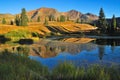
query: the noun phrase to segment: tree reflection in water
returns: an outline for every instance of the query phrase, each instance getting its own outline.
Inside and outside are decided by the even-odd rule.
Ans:
[[[120,46],[120,39],[96,39],[95,42],[95,44],[101,45],[105,45],[116,46]]]
[[[101,61],[104,55],[104,49],[105,51],[104,46],[99,46],[99,58]]]
[[[30,45],[24,45],[8,47],[9,51],[15,51],[13,52],[17,51],[20,52],[22,51],[18,51],[17,48],[21,46],[24,48],[25,47],[29,47],[29,50],[28,50],[23,49],[23,50],[28,52],[29,51],[29,56],[39,56],[40,58],[45,60],[50,59],[57,60],[55,59],[60,57],[59,56],[66,54],[64,55],[68,54],[66,55],[68,56],[62,57],[62,59],[65,58],[69,60],[71,59],[72,60],[86,60],[91,61],[91,60],[95,61],[99,59],[100,60],[107,60],[106,56],[109,56],[111,60],[112,59],[113,61],[113,58],[112,58],[114,55],[114,58],[120,60],[113,54],[111,57],[110,55],[108,54],[113,53],[116,51],[116,46],[120,47],[120,40],[118,39],[99,39],[83,38],[64,38],[66,39],[52,40],[42,39],[38,42],[36,42]],[[120,53],[120,51],[118,51],[118,49],[117,48],[118,54],[119,52]],[[106,55],[106,51],[108,52],[107,55]],[[119,55],[117,54],[118,56],[117,57],[119,57]],[[106,50],[111,50],[109,51]],[[3,47],[2,49],[4,49]]]

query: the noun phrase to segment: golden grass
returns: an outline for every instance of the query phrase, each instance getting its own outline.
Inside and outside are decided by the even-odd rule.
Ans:
[[[66,31],[64,32],[70,32],[68,31],[73,32],[79,32],[80,31],[93,30],[97,28],[88,24],[80,24],[68,21],[69,22],[52,22],[49,24],[50,26],[58,28],[59,26],[59,29]]]
[[[30,32],[36,32],[43,35],[46,34],[43,32],[50,33],[50,32],[43,24],[39,23],[34,23],[34,26],[33,23],[31,23],[26,27],[19,26],[11,25],[6,25],[0,24],[0,34],[4,34],[10,32],[10,31],[23,30],[28,30]]]
[[[18,26],[12,25],[6,25],[0,24],[0,34],[4,34],[14,30],[27,30],[31,32],[36,32],[42,35],[47,34],[45,33],[49,33],[52,31],[48,30],[48,28],[43,25],[43,22],[30,22],[27,27]],[[49,22],[49,26],[53,28],[56,28],[65,32],[76,32],[88,30],[92,30],[96,28],[92,26],[87,24],[80,24],[72,22],[68,21],[70,22]]]

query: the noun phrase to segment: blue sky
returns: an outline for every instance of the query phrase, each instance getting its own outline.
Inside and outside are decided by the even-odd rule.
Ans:
[[[68,10],[74,9],[79,11],[83,13],[87,13],[88,12],[93,13],[97,15],[99,15],[99,11],[101,7],[103,8],[106,16],[108,18],[112,17],[113,13],[114,15],[115,13],[116,17],[120,17],[120,0],[0,0],[0,13],[7,13],[16,14],[21,12],[21,8],[26,8],[27,12],[28,11],[40,8],[41,7],[45,7],[54,8],[61,12],[70,11]]]

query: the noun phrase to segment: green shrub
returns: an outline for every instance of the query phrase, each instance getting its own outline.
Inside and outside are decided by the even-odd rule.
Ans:
[[[45,77],[47,74],[48,76],[48,71],[47,67],[42,66],[40,63],[30,59],[30,58],[23,56],[22,56],[18,54],[14,54],[8,51],[8,50],[4,50],[6,51],[1,52],[0,57],[0,80],[46,80]]]
[[[65,62],[65,63],[58,65],[53,71],[53,76],[54,76],[61,79],[68,79],[73,78],[76,71],[76,70],[75,66],[71,63],[70,64]]]
[[[24,47],[20,46],[16,48],[18,49],[17,50],[20,55],[28,56],[29,52],[30,52],[30,48],[25,46]]]
[[[11,31],[6,34],[5,33],[5,37],[9,37],[9,38],[13,37],[26,38],[32,35],[31,34],[29,31],[23,30],[18,30],[16,31]]]
[[[37,32],[33,32],[32,35],[34,37],[39,37],[39,34]]]

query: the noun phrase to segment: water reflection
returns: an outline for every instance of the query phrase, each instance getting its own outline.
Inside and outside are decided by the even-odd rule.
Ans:
[[[120,40],[118,39],[102,39],[84,38],[62,38],[58,40],[56,38],[55,40],[41,39],[41,40],[30,45],[24,45],[8,46],[7,44],[4,44],[4,46],[0,46],[0,51],[4,50],[5,48],[9,49],[9,51],[15,52],[19,52],[19,54],[22,50],[22,53],[26,53],[25,52],[29,53],[30,58],[34,59],[41,62],[43,64],[47,65],[48,67],[52,67],[56,65],[58,62],[71,61],[78,65],[82,64],[86,62],[90,64],[95,63],[101,62],[108,63],[108,62],[117,63],[117,64],[120,63]],[[5,46],[7,45],[7,47]]]
[[[93,43],[81,44],[82,43],[85,43],[84,40],[86,41],[87,39],[86,40],[85,39],[83,40],[83,39],[79,39],[80,43],[78,43],[76,44],[76,42],[74,43],[73,42],[68,42],[68,41],[53,41],[53,40],[42,40],[33,45],[32,47],[33,52],[35,52],[35,54],[37,53],[39,56],[43,58],[50,58],[51,57],[57,56],[59,53],[68,53],[72,55],[76,55],[76,54],[79,54],[79,52],[81,52],[82,50],[90,51],[90,50],[94,49],[96,45],[95,44],[91,45]],[[36,45],[36,44],[39,44],[39,45]],[[91,40],[93,40],[92,38]],[[36,45],[36,47],[34,45]],[[74,41],[73,39],[72,39]],[[67,39],[66,39],[67,40]],[[89,40],[90,41],[90,40]],[[77,41],[78,42],[78,41]],[[88,42],[88,41],[87,41]],[[93,45],[94,45],[94,46]],[[33,47],[34,46],[34,47]]]
[[[91,41],[96,39],[84,38],[67,38],[65,39],[61,39],[60,41],[54,40],[56,41],[52,40],[42,39],[40,41],[30,45],[24,45],[8,46],[8,44],[4,44],[2,47],[3,51],[6,47],[7,48],[11,51],[19,51],[18,47],[19,49],[19,47],[21,48],[23,46],[29,46],[30,50],[30,53],[28,54],[35,56],[39,56],[43,58],[47,58],[56,56],[57,54],[65,52],[70,54],[75,55],[84,50],[89,51],[94,49],[95,47],[96,49],[96,45],[88,42],[90,42]]]
[[[99,48],[99,58],[101,61],[103,57],[105,52],[104,53],[105,49],[105,48],[106,47],[102,46],[97,47]]]
[[[11,40],[12,39],[6,38],[5,37],[0,35],[0,44],[5,44],[6,42]]]
[[[37,57],[30,57],[33,59],[37,60],[50,67],[54,67],[54,66],[59,63],[57,62],[71,61],[77,65],[85,64],[85,63],[89,64],[100,63],[100,64],[102,63],[107,65],[112,64],[119,64],[120,62],[120,51],[119,40],[115,39],[99,39],[83,38],[67,38],[63,39],[59,39],[58,41],[49,41],[45,43],[47,51],[51,51],[53,55],[56,51],[56,55],[54,57],[50,57],[50,56],[45,59],[44,59]],[[44,53],[44,54],[45,55],[47,52]],[[44,42],[39,43],[41,44]]]
[[[120,39],[97,39],[93,42],[96,44],[101,45],[105,45],[116,46],[120,46]]]
[[[84,43],[88,43],[94,40],[97,40],[93,38],[62,38],[58,40],[60,41],[72,43],[80,43],[80,44]]]

